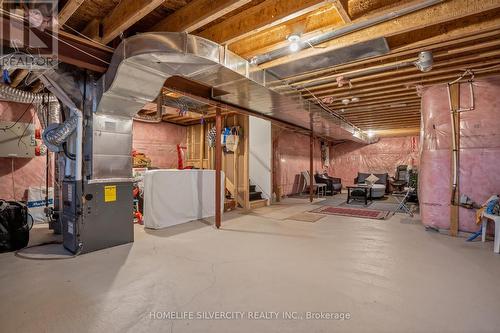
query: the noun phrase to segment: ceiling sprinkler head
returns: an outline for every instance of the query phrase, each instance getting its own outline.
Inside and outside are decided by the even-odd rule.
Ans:
[[[418,60],[414,63],[415,65],[419,70],[423,72],[427,72],[431,70],[433,65],[433,55],[431,51],[421,51],[418,56]]]

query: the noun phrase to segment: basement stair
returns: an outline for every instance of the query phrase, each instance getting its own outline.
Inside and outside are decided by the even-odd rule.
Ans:
[[[249,183],[249,193],[250,207],[251,209],[268,206],[267,205],[267,199],[262,198],[262,192],[258,191],[257,192],[256,185],[251,184],[250,180]]]

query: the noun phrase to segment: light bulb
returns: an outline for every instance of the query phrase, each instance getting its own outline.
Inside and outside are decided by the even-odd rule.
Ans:
[[[297,52],[299,49],[299,44],[296,42],[292,42],[290,45],[290,50],[293,52]]]

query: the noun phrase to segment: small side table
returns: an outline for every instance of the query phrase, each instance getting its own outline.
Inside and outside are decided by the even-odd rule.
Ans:
[[[352,195],[352,191],[357,190],[362,190],[364,194],[363,196],[365,203],[365,205],[368,205],[368,200],[369,200],[371,204],[372,200],[372,187],[367,185],[361,185],[357,184],[359,185],[348,186],[347,185],[348,195],[346,203],[349,204],[351,200],[353,200],[359,196],[354,196]]]

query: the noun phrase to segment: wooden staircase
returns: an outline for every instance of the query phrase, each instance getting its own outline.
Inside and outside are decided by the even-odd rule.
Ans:
[[[262,198],[262,192],[258,191],[257,192],[256,185],[252,185],[250,182],[249,187],[249,191],[250,209],[258,208],[267,206],[267,199]]]

